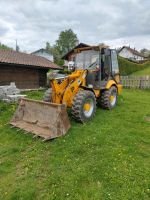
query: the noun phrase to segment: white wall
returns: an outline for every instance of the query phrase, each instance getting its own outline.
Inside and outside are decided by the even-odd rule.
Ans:
[[[43,51],[39,51],[41,52],[36,52],[32,54],[46,58],[52,62],[54,61],[53,56],[54,55],[50,55],[50,54]]]
[[[64,66],[68,66],[68,62],[70,62],[68,60],[64,60]]]
[[[119,52],[119,56],[129,59],[133,59],[138,61],[143,60],[144,60],[144,58],[140,56],[134,54],[127,49],[125,48],[124,48]]]

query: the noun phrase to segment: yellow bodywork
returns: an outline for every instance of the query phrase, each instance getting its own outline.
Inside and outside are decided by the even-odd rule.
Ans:
[[[61,82],[62,83],[58,83],[58,80],[55,79],[51,81],[52,93],[52,99],[53,103],[64,104],[68,106],[66,107],[71,107],[72,105],[72,101],[74,97],[78,92],[80,88],[79,87],[80,85],[85,86],[86,82],[85,83],[85,78],[87,74],[87,71],[85,70],[76,70],[76,71],[64,78]]]
[[[113,80],[109,80],[107,84],[106,85],[106,89],[110,89],[113,85],[117,87],[118,93],[119,94],[121,94],[122,90],[122,85],[118,83],[117,83]]]
[[[55,79],[51,80],[52,94],[52,102],[55,103],[60,104],[64,104],[68,107],[72,107],[73,98],[78,92],[80,90],[88,89],[87,87],[86,89],[86,82],[87,70],[77,70],[71,74],[67,76],[59,82],[59,80]],[[106,89],[108,89],[113,85],[115,85],[116,86],[118,90],[118,94],[120,94],[122,89],[122,85],[121,84],[117,84],[114,80],[109,80],[106,86]],[[101,90],[89,89],[91,90],[94,92],[96,98],[100,97]],[[86,111],[87,110],[89,109],[89,105],[85,105],[84,107]]]

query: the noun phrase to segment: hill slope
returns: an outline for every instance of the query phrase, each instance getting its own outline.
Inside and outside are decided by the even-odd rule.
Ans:
[[[139,64],[135,63],[127,60],[127,59],[120,57],[118,58],[120,73],[122,75],[128,75],[138,71],[145,70],[147,69],[149,72],[150,65],[150,61],[145,62],[147,63]]]
[[[142,76],[147,75],[149,75],[150,77],[150,67],[148,67],[144,69],[133,73],[132,75]]]

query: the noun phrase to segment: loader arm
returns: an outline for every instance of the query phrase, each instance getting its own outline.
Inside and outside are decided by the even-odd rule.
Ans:
[[[65,91],[67,86],[68,86],[69,82],[69,78],[68,77],[64,79],[59,83],[59,81],[55,79],[50,82],[52,90],[52,102],[55,103],[61,104],[62,103],[63,95]]]
[[[74,97],[78,92],[80,88],[81,85],[84,86],[86,85],[86,80],[85,78],[87,74],[87,70],[78,70],[76,75],[74,74],[73,74],[69,76],[70,82],[70,83],[67,87],[63,96],[63,99],[62,103],[66,105],[68,106],[66,107],[72,107],[72,102]]]
[[[75,72],[68,76],[63,79],[60,80],[56,79],[51,80],[52,94],[52,101],[53,103],[64,104],[68,107],[71,107],[72,105],[72,99],[73,99],[75,94],[78,92],[79,88],[80,85],[85,86],[86,83],[85,78],[87,74],[87,70],[76,70]]]

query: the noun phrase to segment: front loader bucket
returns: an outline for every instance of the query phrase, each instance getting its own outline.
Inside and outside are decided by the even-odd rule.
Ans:
[[[22,98],[18,107],[10,123],[12,125],[19,128],[32,133],[38,136],[43,137],[45,141],[46,140],[52,139],[60,136],[66,134],[66,133],[70,127],[70,123],[66,109],[65,105],[60,104],[48,103],[46,102]]]

